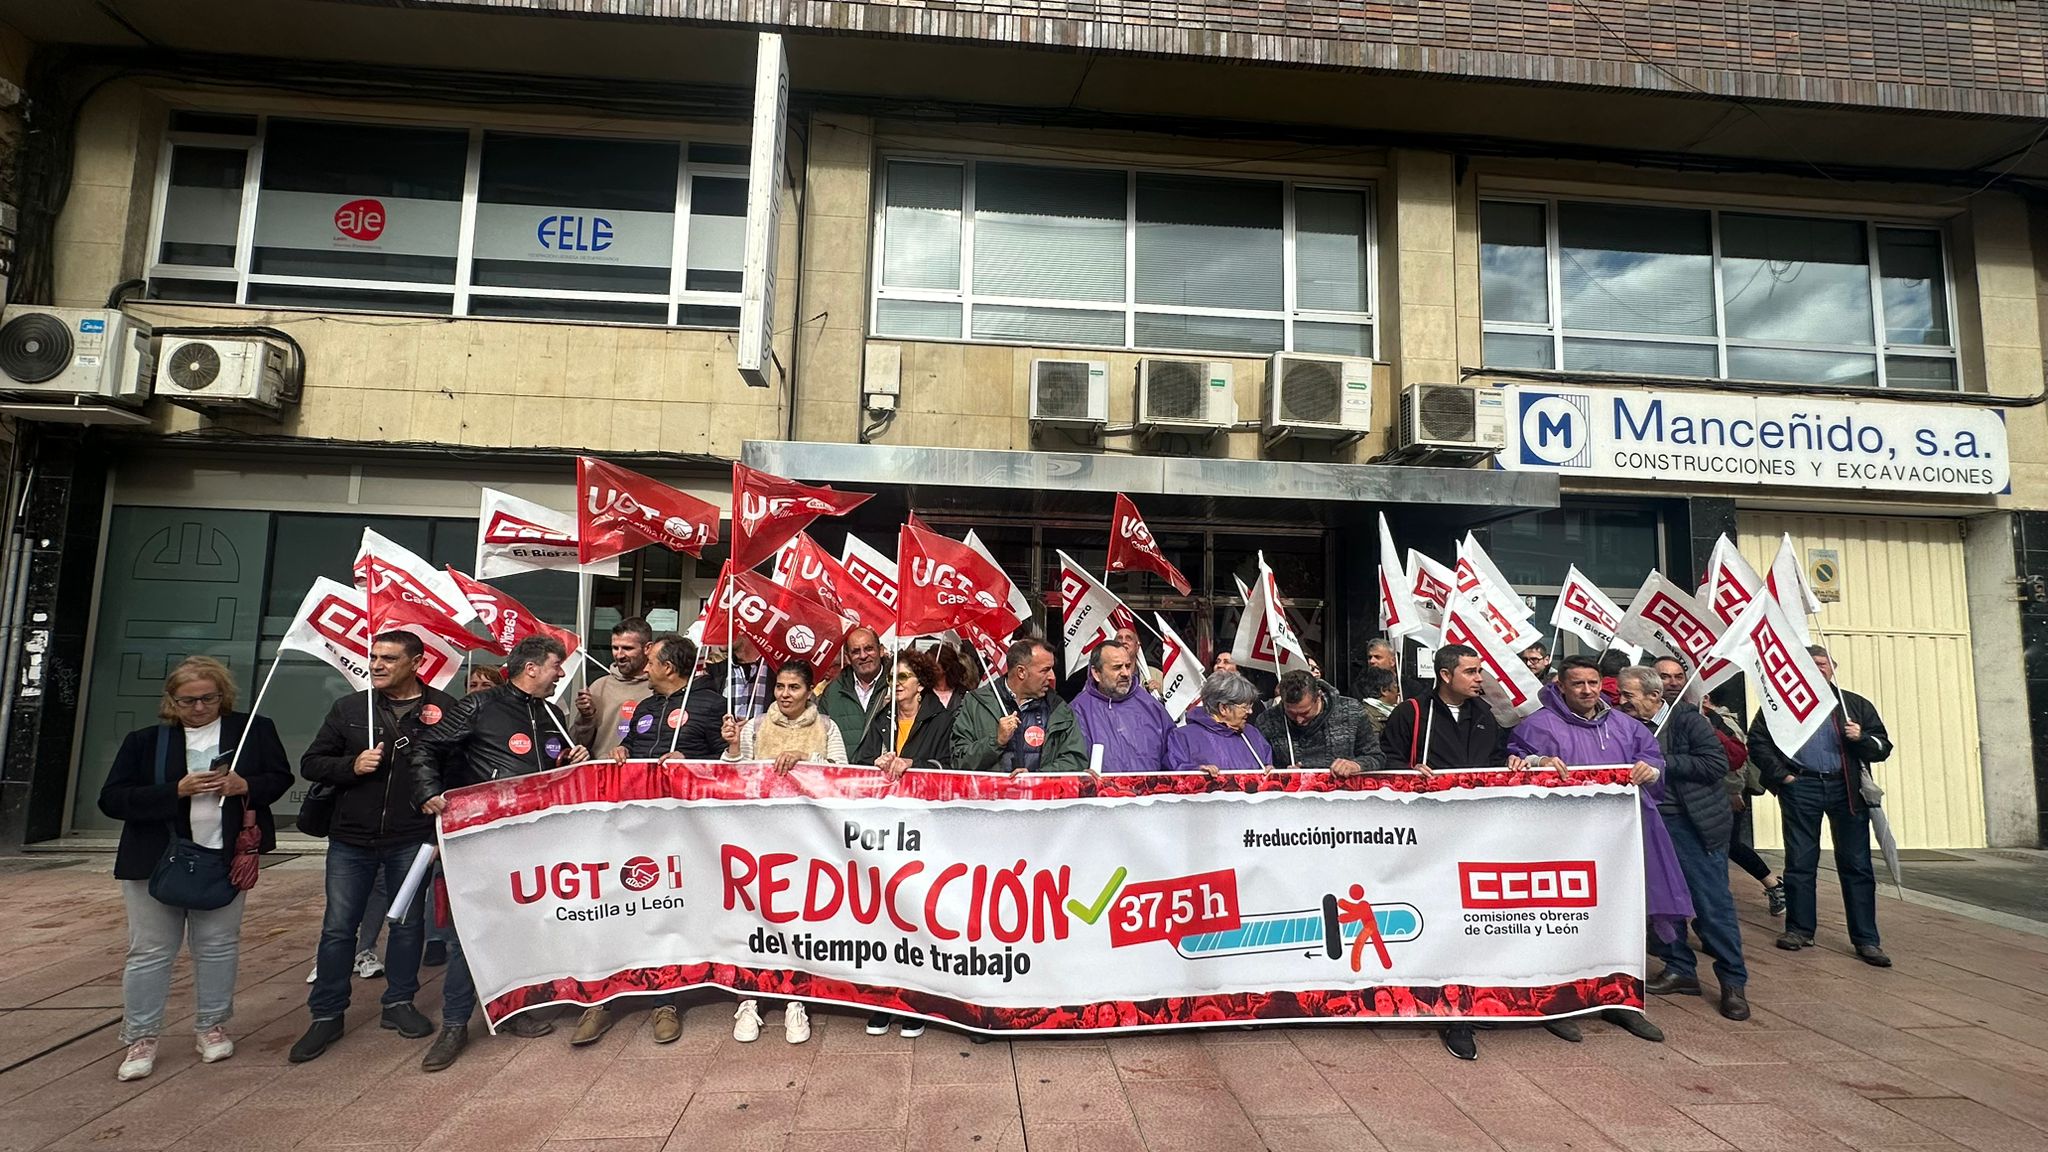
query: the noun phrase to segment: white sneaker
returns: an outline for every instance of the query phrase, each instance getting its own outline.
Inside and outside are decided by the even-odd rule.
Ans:
[[[918,1019],[905,1017],[900,1019],[898,1033],[902,1038],[914,1038],[920,1036],[924,1033],[926,1026],[925,1022]]]
[[[733,1035],[735,1040],[744,1043],[749,1043],[758,1039],[761,1032],[761,1021],[757,1001],[750,999],[741,1001],[736,1011]]]
[[[308,973],[305,983],[309,984],[313,984],[317,981],[318,971],[318,967],[317,962]]]
[[[196,1036],[196,1049],[203,1063],[212,1063],[224,1060],[232,1056],[235,1050],[234,1044],[225,1031],[224,1027],[218,1025]]]
[[[354,958],[354,975],[359,978],[372,978],[382,975],[386,969],[381,960],[373,950],[362,950]]]
[[[133,1042],[129,1047],[117,1071],[117,1080],[124,1082],[133,1081],[149,1076],[153,1071],[157,1055],[158,1037],[144,1037]]]
[[[801,1044],[809,1039],[811,1032],[806,1010],[802,1003],[791,1002],[786,1005],[784,1025],[786,1041],[791,1044]]]

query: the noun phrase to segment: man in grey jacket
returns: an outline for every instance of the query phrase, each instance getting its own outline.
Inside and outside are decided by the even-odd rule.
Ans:
[[[1276,767],[1329,771],[1341,778],[1384,768],[1378,731],[1369,723],[1361,703],[1338,694],[1333,686],[1297,669],[1280,677],[1278,688],[1279,708],[1269,709],[1253,722],[1273,749]]]

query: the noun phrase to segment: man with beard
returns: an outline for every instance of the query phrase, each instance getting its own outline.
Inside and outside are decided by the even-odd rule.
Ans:
[[[1091,651],[1088,680],[1071,705],[1086,745],[1103,747],[1102,771],[1110,772],[1163,772],[1167,738],[1174,724],[1162,704],[1149,692],[1136,687],[1137,660],[1133,649],[1120,641],[1106,641]]]
[[[1304,671],[1288,671],[1279,681],[1279,708],[1270,709],[1256,718],[1255,725],[1273,748],[1277,767],[1326,771],[1344,778],[1384,767],[1378,732],[1371,726],[1360,703],[1338,694],[1334,687]]]
[[[647,672],[646,646],[653,633],[646,620],[635,616],[621,621],[611,629],[612,671],[575,695],[576,716],[569,733],[578,743],[587,746],[595,758],[609,756],[613,748],[623,743],[636,706],[652,692]]]

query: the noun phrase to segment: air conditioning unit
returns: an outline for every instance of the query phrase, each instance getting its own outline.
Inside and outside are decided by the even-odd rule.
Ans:
[[[10,305],[0,315],[0,389],[9,399],[86,409],[108,405],[136,406],[148,398],[154,372],[150,327],[116,310]]]
[[[276,415],[287,400],[287,350],[282,343],[264,338],[222,338],[168,335],[162,339],[158,352],[157,395],[188,408],[211,412],[226,408],[243,408]]]
[[[1108,422],[1108,362],[1094,360],[1034,359],[1032,363],[1029,418],[1034,425],[1101,430]]]
[[[1462,384],[1421,384],[1411,385],[1402,392],[1395,450],[1404,453],[1450,454],[1474,459],[1500,450],[1505,444],[1506,405],[1504,392],[1495,388]]]
[[[1279,353],[1269,361],[1267,402],[1264,425],[1269,442],[1289,436],[1311,439],[1343,440],[1361,437],[1372,431],[1372,389],[1374,366],[1372,360]]]
[[[1144,358],[1138,364],[1137,425],[1142,431],[1209,434],[1224,430],[1237,421],[1234,385],[1234,365],[1228,362],[1153,358]]]

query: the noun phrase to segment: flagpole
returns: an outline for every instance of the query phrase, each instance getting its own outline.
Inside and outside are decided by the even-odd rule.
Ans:
[[[375,628],[365,629],[369,636],[366,640],[366,732],[368,748],[374,750],[377,746],[374,732],[375,704],[374,674],[367,671],[374,658]]]
[[[1664,720],[1658,724],[1652,734],[1661,737],[1662,730],[1675,712],[1677,705],[1684,703],[1684,697],[1697,678],[1699,670],[1695,667],[1685,681],[1676,697],[1667,708]]]
[[[1428,764],[1431,737],[1433,737],[1433,725],[1435,706],[1437,702],[1437,689],[1432,687],[1426,703],[1420,710],[1427,713],[1420,765],[1426,769]],[[1475,699],[1467,701],[1465,706],[1469,707],[1479,702]]]
[[[583,690],[588,691],[588,644],[593,608],[593,579],[591,574],[579,568],[577,632],[586,657],[578,664]]]
[[[228,770],[230,774],[234,773],[250,733],[253,729],[253,720],[259,712],[263,700],[282,660],[285,649],[281,645],[254,698],[248,710],[251,722],[245,726],[237,742]],[[217,805],[224,805],[225,793],[217,794]]]
[[[684,695],[683,707],[686,719],[689,691],[703,664],[704,652],[703,646],[699,645],[690,675],[682,690]],[[684,721],[678,721],[672,728],[671,744],[669,754],[675,754],[678,748],[680,729]]]

